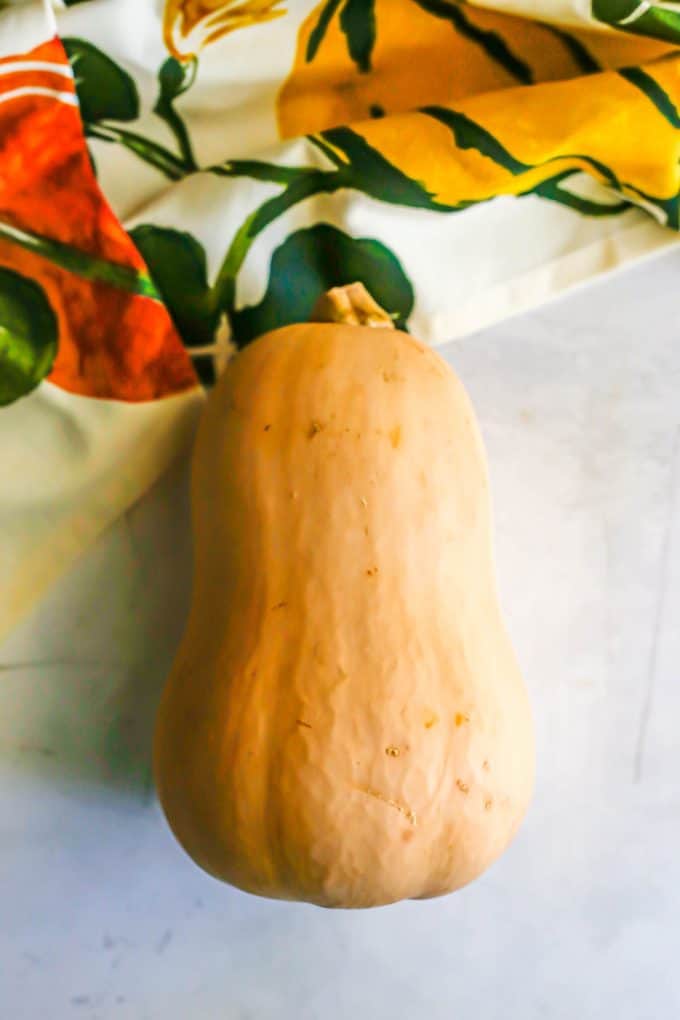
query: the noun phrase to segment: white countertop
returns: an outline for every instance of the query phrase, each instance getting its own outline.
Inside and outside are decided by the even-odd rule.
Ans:
[[[362,912],[331,912],[248,897],[203,875],[179,850],[163,821],[150,784],[149,749],[154,708],[180,632],[188,600],[189,550],[185,465],[181,465],[89,551],[0,649],[0,1017],[4,1020],[433,1020],[673,1020],[680,1016],[680,308],[680,252],[676,250],[593,288],[442,349],[468,386],[480,418],[490,457],[501,588],[512,634],[530,689],[538,730],[538,787],[531,813],[511,849],[481,880],[447,898]]]

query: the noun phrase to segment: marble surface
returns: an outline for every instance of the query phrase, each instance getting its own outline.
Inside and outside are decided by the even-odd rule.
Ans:
[[[187,611],[189,556],[185,464],[180,464],[88,552],[0,649],[0,1016],[9,1020],[348,1020],[605,1020],[673,1020],[680,1015],[680,754],[680,306],[677,302],[680,252],[676,251],[541,310],[444,348],[472,394],[489,451],[502,597],[533,701],[538,733],[538,786],[532,810],[513,847],[482,879],[451,897],[357,914],[259,900],[217,883],[194,867],[173,842],[155,801],[149,774],[149,744],[154,708]]]

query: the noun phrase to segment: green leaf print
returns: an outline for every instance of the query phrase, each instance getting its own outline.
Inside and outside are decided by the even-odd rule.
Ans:
[[[131,230],[130,235],[145,260],[154,281],[182,338],[188,347],[212,344],[219,317],[219,311],[208,283],[206,257],[202,245],[190,233],[143,223]]]
[[[374,0],[347,0],[340,16],[340,25],[347,39],[349,53],[360,71],[365,73],[371,71],[371,58],[376,36],[376,26],[374,4]]]
[[[375,0],[328,0],[322,7],[316,24],[309,37],[306,53],[306,61],[311,62],[315,57],[322,43],[329,26],[336,13],[340,11],[339,21],[340,27],[346,38],[349,54],[360,72],[366,73],[370,71],[372,54],[376,39]]]
[[[669,0],[656,1],[652,3],[643,0],[592,0],[592,13],[595,18],[615,28],[638,34],[654,37],[676,44],[680,43],[680,2]]]
[[[42,288],[34,281],[6,268],[0,268],[0,406],[9,404],[33,390],[50,371],[57,350],[58,336],[58,326],[56,317]]]
[[[121,145],[172,181],[178,180],[197,169],[187,129],[174,104],[175,100],[193,84],[196,71],[196,61],[189,61],[184,65],[170,57],[161,66],[158,73],[159,91],[154,111],[169,127],[175,138],[179,152],[174,152],[152,139],[120,126],[121,122],[129,122],[138,118],[140,112],[138,92],[133,78],[109,57],[88,41],[78,38],[66,38],[62,40],[74,71],[81,113],[87,137]]]
[[[190,233],[143,223],[129,233],[145,260],[183,342],[191,354],[195,369],[202,383],[208,386],[213,384],[216,376],[214,359],[217,329],[220,321],[221,310],[218,305],[218,293],[208,285],[205,251],[199,241]]]
[[[321,11],[316,25],[312,31],[309,38],[306,53],[306,61],[309,63],[314,59],[320,47],[331,20],[344,0],[327,0]]]
[[[453,207],[437,204],[423,187],[403,174],[350,129],[338,128],[310,138],[335,166],[334,170],[321,170],[315,167],[281,167],[274,164],[248,160],[233,160],[212,168],[212,172],[222,176],[245,177],[281,183],[282,191],[248,214],[232,238],[217,275],[214,287],[217,305],[230,315],[234,307],[237,277],[255,238],[270,224],[302,201],[321,194],[331,194],[345,188],[354,188],[385,202],[422,208],[451,211]]]
[[[157,106],[172,102],[190,88],[195,80],[198,64],[197,59],[193,57],[185,62],[180,61],[173,57],[168,57],[161,66],[158,73],[158,79],[160,88]]]
[[[82,117],[86,123],[95,123],[107,119],[126,122],[136,119],[139,114],[139,99],[135,83],[131,76],[92,43],[79,38],[63,38],[62,42],[73,68]]]
[[[393,314],[397,327],[404,328],[414,304],[413,288],[398,259],[387,247],[377,240],[353,238],[330,224],[322,223],[293,232],[274,252],[271,261],[267,290],[259,304],[235,311],[232,318],[233,340],[241,347],[268,330],[284,325],[308,320],[317,299],[327,288],[361,280],[380,305]]]

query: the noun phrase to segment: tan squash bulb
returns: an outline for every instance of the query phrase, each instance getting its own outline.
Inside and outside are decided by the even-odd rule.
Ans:
[[[155,739],[155,775],[162,805],[178,841],[204,870],[251,893],[336,907],[367,907],[448,893],[482,873],[506,848],[526,811],[534,781],[534,738],[527,696],[499,608],[493,558],[488,484],[483,447],[468,397],[454,373],[434,351],[405,333],[383,327],[389,317],[355,286],[330,293],[318,309],[328,321],[289,326],[261,337],[231,360],[207,403],[195,448],[192,487],[195,546],[194,604],[160,708]]]

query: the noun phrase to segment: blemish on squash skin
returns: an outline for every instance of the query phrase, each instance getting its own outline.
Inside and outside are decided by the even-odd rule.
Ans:
[[[398,801],[388,797],[371,787],[357,787],[362,792],[376,799],[397,811],[404,816],[411,825],[417,825],[417,821],[416,814],[406,805]]]
[[[385,754],[390,757],[399,757],[401,752],[399,747],[393,745],[389,745],[389,746],[385,748]]]
[[[366,571],[366,575],[370,577],[375,577],[378,573],[378,567],[376,566],[371,566],[373,567],[367,569]]]
[[[484,760],[482,764],[482,768],[487,772],[490,768],[489,762],[488,760]]]
[[[455,723],[456,727],[460,727],[462,725],[470,722],[470,716],[466,713],[459,713],[461,712],[455,714]]]
[[[467,795],[469,792],[469,785],[465,783],[460,779],[456,779],[456,785],[462,793]]]
[[[363,507],[367,508],[368,507],[368,503],[365,497],[360,497],[360,503],[361,503]]]
[[[439,717],[436,713],[432,712],[427,712],[424,722],[424,728],[429,729],[436,725],[439,721]]]
[[[390,442],[393,448],[396,449],[400,446],[402,438],[402,433],[401,426],[395,426],[389,433]]]
[[[267,424],[266,426],[265,424],[263,431],[267,432],[268,431],[271,429],[271,424]]]
[[[319,422],[317,420],[313,420],[310,425],[307,435],[311,439],[321,431],[322,431],[324,426]]]
[[[281,601],[272,607],[272,611],[278,610],[283,608],[287,606],[289,604],[285,601]]]
[[[315,642],[313,649],[313,655],[314,659],[317,663],[321,665],[325,665],[325,658],[323,652],[323,647],[321,642]]]
[[[484,807],[486,811],[488,811],[492,809],[493,805],[493,800],[491,799],[487,799],[484,803]]]
[[[296,724],[302,727],[308,728],[312,728],[311,724],[301,719],[296,719]]]
[[[412,840],[415,834],[411,828],[410,830],[404,830],[402,834],[402,842],[408,842]]]

